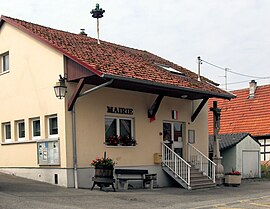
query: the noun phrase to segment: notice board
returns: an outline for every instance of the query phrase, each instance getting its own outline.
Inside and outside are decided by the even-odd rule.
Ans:
[[[37,142],[38,158],[38,164],[41,165],[60,165],[59,154],[59,141],[57,140],[52,140],[48,141],[41,141]]]

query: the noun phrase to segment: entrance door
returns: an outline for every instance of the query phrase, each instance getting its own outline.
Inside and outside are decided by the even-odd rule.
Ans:
[[[183,157],[183,148],[184,143],[183,142],[184,124],[183,122],[163,122],[163,141],[169,145],[180,157]]]

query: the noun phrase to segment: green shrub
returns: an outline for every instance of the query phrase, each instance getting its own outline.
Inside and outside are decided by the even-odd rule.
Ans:
[[[270,166],[266,165],[261,165],[261,177],[264,178],[269,178],[270,180]]]

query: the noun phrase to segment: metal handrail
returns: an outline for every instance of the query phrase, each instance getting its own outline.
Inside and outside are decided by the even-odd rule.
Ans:
[[[183,159],[168,146],[163,142],[162,143],[162,163],[174,173],[174,175],[181,179],[187,186],[188,187],[190,187],[190,170],[191,166]]]
[[[192,164],[198,169],[203,172],[204,176],[205,175],[215,183],[215,170],[216,164],[201,152],[199,150],[189,143],[188,144],[188,161]]]

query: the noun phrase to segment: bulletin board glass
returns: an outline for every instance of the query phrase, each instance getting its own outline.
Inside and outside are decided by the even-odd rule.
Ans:
[[[41,141],[37,142],[37,146],[38,162],[39,165],[60,165],[59,154],[59,141],[57,140],[53,141]]]

